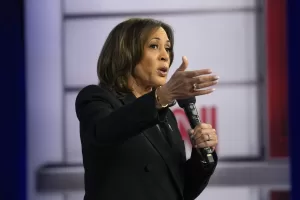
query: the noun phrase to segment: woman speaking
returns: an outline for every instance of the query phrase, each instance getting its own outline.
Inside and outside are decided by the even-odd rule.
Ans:
[[[85,200],[193,200],[205,189],[216,166],[216,162],[212,165],[203,163],[198,153],[197,148],[211,147],[213,150],[217,143],[217,137],[216,132],[210,124],[202,123],[189,132],[194,141],[191,156],[187,161],[185,151],[185,147],[178,128],[176,119],[169,107],[174,105],[175,100],[182,99],[208,94],[214,91],[209,87],[217,84],[218,77],[211,74],[211,70],[205,69],[190,71],[185,71],[188,65],[187,59],[183,56],[182,63],[167,82],[167,76],[174,57],[173,49],[174,41],[173,31],[170,26],[163,22],[152,19],[145,19],[133,18],[119,24],[111,31],[106,40],[98,59],[97,72],[100,84],[86,86],[79,93],[76,99],[76,112],[80,125],[80,134],[85,174]],[[213,152],[214,160],[217,161],[217,154]]]

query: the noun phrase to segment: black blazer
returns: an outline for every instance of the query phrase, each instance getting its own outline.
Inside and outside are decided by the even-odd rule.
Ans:
[[[133,93],[121,98],[103,86],[91,85],[82,89],[79,93],[76,99],[76,110],[77,116],[80,122],[80,134],[82,147],[83,161],[85,172],[85,195],[84,200],[119,200],[123,199],[127,200],[188,200],[195,199],[205,188],[216,166],[204,166],[201,161],[197,153],[193,148],[190,160],[186,160],[184,144],[177,126],[176,118],[168,107],[157,111],[155,104],[155,96],[154,91],[136,99]],[[215,160],[217,160],[216,154],[214,153]]]

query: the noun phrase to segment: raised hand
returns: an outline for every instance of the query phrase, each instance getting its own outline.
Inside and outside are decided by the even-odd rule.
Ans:
[[[207,88],[217,84],[219,77],[211,74],[213,72],[209,69],[206,69],[189,71],[185,71],[188,65],[188,61],[186,57],[183,57],[181,66],[176,70],[170,79],[166,84],[161,87],[159,92],[160,94],[161,101],[166,102],[170,102],[176,99],[182,99],[211,93],[215,90],[212,88]]]

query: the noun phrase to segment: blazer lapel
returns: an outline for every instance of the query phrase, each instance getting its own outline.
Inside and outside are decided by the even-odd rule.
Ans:
[[[181,188],[184,188],[179,184],[182,183],[182,182],[177,174],[179,174],[174,171],[174,166],[173,168],[174,163],[171,161],[173,160],[172,156],[173,154],[169,152],[175,152],[173,148],[170,145],[162,134],[163,134],[159,128],[160,127],[154,126],[150,128],[144,131],[143,130],[143,134],[149,141],[157,151],[160,155],[164,161],[170,172],[178,190],[179,190],[181,195],[183,195],[183,192]],[[131,93],[119,99],[122,103],[123,104],[125,105],[134,101],[137,98]]]
[[[164,161],[170,172],[178,190],[179,190],[181,195],[183,195],[182,187],[180,178],[174,170],[174,166],[173,168],[174,163],[172,162],[173,158],[172,156],[173,154],[169,152],[174,152],[174,151],[162,135],[162,134],[156,126],[153,127],[143,132],[144,135],[149,141],[157,151],[160,155]]]

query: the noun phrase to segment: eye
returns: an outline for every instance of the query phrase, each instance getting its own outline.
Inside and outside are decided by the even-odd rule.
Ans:
[[[165,48],[168,53],[172,50],[170,47],[166,47],[168,48]]]
[[[152,44],[151,43],[150,48],[157,49],[158,49],[158,45],[154,44]]]

